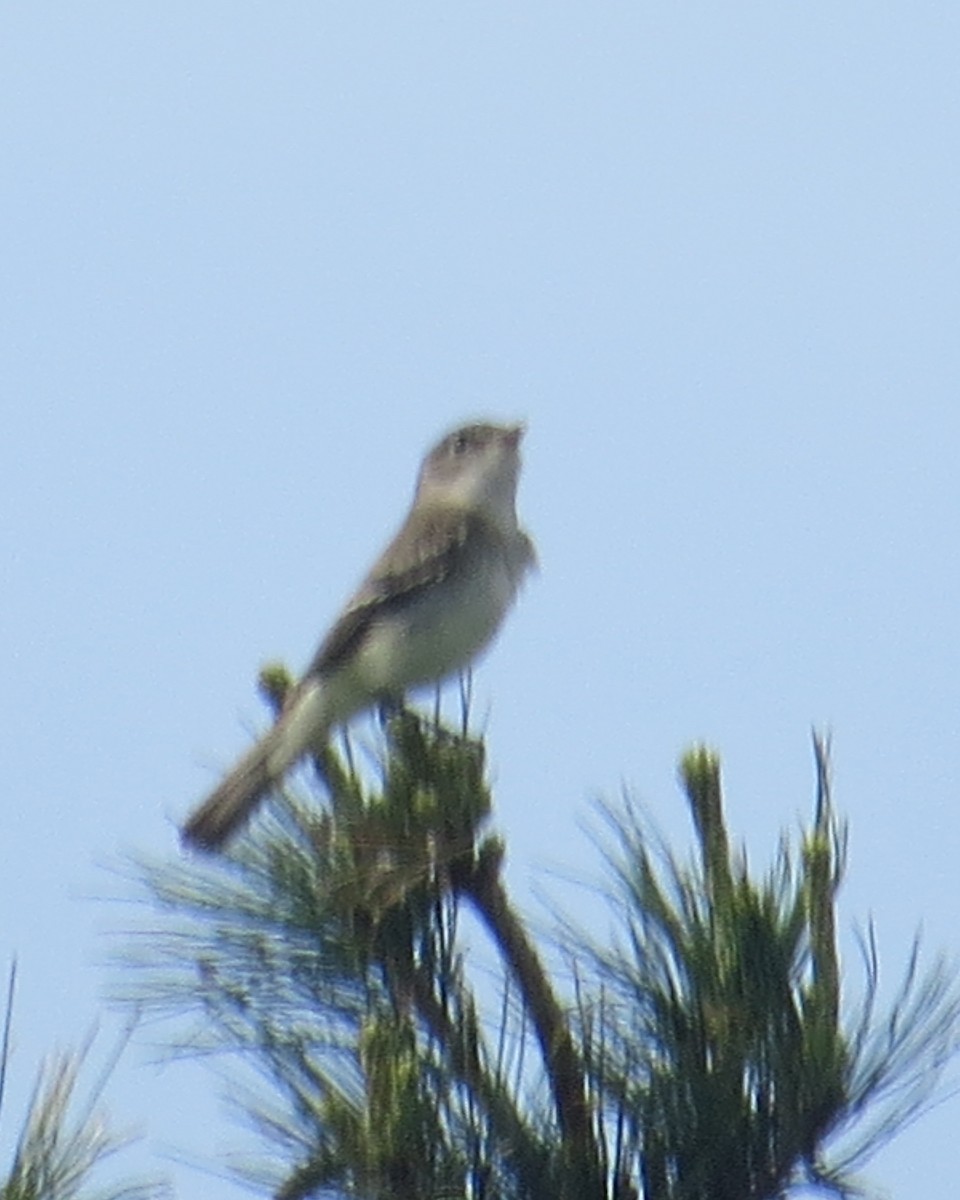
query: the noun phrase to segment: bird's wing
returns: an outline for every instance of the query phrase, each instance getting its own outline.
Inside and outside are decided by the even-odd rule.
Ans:
[[[463,569],[468,542],[491,541],[494,536],[484,519],[473,513],[455,509],[413,510],[405,524],[383,553],[317,651],[303,678],[329,673],[351,654],[372,623],[385,615],[416,601],[422,592]]]

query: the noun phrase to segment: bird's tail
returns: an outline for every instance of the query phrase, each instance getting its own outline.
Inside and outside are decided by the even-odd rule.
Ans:
[[[319,689],[306,689],[279,718],[275,725],[243,756],[222,781],[190,816],[182,828],[181,837],[184,843],[194,848],[210,852],[218,850],[251,816],[260,803],[322,732],[318,709]]]

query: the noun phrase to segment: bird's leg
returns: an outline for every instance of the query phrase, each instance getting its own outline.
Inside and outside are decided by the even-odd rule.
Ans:
[[[392,721],[402,714],[405,707],[403,693],[385,694],[379,697],[377,704],[377,716],[382,729],[387,732]]]

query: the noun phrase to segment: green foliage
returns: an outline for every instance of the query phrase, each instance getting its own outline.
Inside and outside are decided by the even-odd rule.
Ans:
[[[268,1077],[277,1100],[250,1099],[247,1109],[259,1130],[281,1149],[288,1164],[284,1172],[254,1167],[252,1173],[284,1198],[312,1195],[435,1198],[538,1195],[554,1200],[541,1133],[542,1116],[521,1118],[507,1050],[487,1045],[455,946],[459,906],[453,884],[492,859],[479,833],[491,807],[481,744],[401,711],[389,721],[389,749],[376,784],[366,784],[348,763],[328,750],[318,762],[329,802],[321,812],[287,795],[257,834],[235,844],[222,861],[143,867],[154,898],[171,921],[142,931],[127,951],[143,982],[126,997],[139,1005],[194,1016],[184,1041],[194,1052],[239,1051]],[[538,1181],[532,1189],[518,1184],[520,1177]]]
[[[103,1163],[131,1140],[112,1131],[98,1104],[106,1074],[85,1102],[76,1100],[79,1074],[86,1052],[73,1055],[61,1054],[51,1058],[39,1072],[24,1125],[17,1141],[12,1167],[0,1181],[0,1200],[159,1200],[168,1193],[156,1183],[132,1183],[101,1187],[95,1184]],[[13,994],[16,969],[11,968],[2,1051],[0,1055],[0,1105],[1,1109],[8,1063]]]
[[[481,742],[403,710],[389,718],[384,755],[371,781],[329,748],[317,756],[323,804],[288,795],[221,860],[138,866],[161,917],[127,953],[138,972],[129,1000],[191,1020],[180,1038],[191,1051],[239,1054],[269,1085],[237,1099],[274,1148],[273,1158],[244,1170],[280,1200],[350,1196],[381,1200],[775,1200],[801,1180],[815,1180],[841,1194],[855,1185],[849,1173],[926,1102],[959,1042],[960,996],[942,965],[922,976],[915,957],[888,1016],[877,1018],[877,970],[872,935],[867,943],[867,998],[844,1019],[835,920],[847,836],[832,810],[826,746],[815,741],[818,783],[814,820],[795,849],[784,843],[770,872],[757,879],[729,843],[717,755],[700,747],[685,756],[679,769],[697,840],[696,858],[681,864],[632,807],[608,811],[617,845],[607,858],[622,936],[614,947],[569,940],[575,996],[564,997],[515,910],[502,880],[503,844],[483,831],[492,807]],[[480,978],[460,936],[463,909],[471,909],[497,950],[499,978]],[[491,993],[500,997],[499,1020],[489,1013]]]
[[[593,959],[602,989],[603,1019],[582,1025],[606,1129],[619,1130],[616,1172],[640,1178],[643,1200],[763,1200],[784,1195],[798,1180],[813,1180],[843,1195],[857,1186],[848,1171],[911,1118],[929,1095],[960,1037],[960,998],[940,964],[921,983],[914,960],[888,1018],[875,1027],[876,971],[869,970],[866,1001],[847,1029],[840,1021],[840,976],[835,929],[835,898],[844,867],[846,832],[833,813],[829,789],[827,747],[815,738],[819,785],[815,819],[796,854],[785,843],[766,878],[751,879],[744,857],[731,853],[722,812],[719,760],[701,747],[683,758],[680,773],[698,838],[699,856],[690,865],[679,863],[635,810],[608,811],[620,848],[609,860],[614,874],[616,911],[624,915],[626,940],[619,948],[593,947]],[[855,1149],[828,1156],[828,1141],[870,1110],[879,1115]]]

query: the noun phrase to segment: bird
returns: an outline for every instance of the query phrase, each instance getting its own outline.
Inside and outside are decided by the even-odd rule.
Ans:
[[[247,823],[263,800],[312,749],[323,745],[332,730],[368,708],[401,697],[409,688],[443,681],[469,666],[493,639],[537,558],[533,542],[517,521],[516,496],[521,466],[520,446],[526,426],[477,421],[461,425],[440,439],[422,459],[412,503],[401,526],[330,628],[276,720],[187,818],[180,833],[185,847],[215,853]]]

